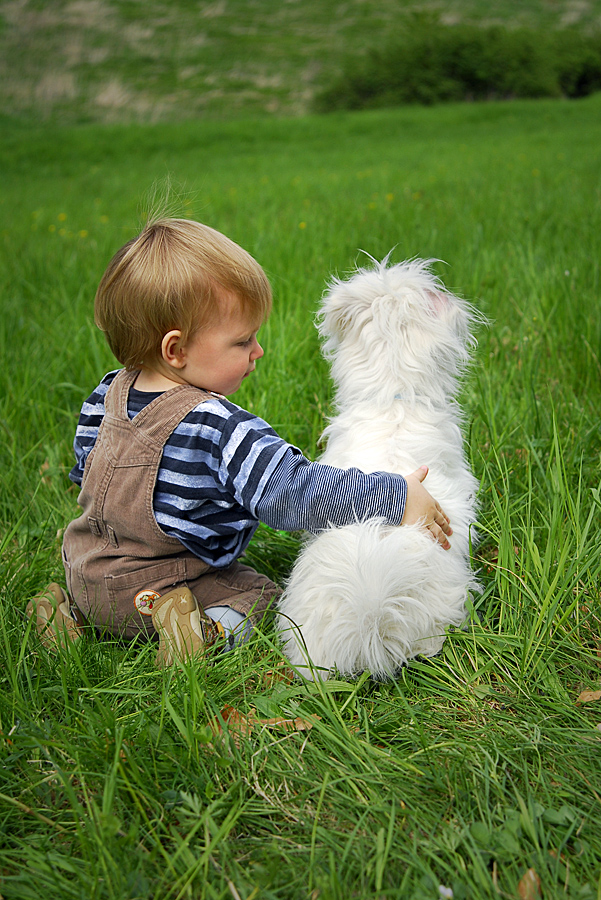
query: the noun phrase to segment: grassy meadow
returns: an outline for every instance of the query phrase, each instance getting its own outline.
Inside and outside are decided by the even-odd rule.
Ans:
[[[2,550],[0,588],[0,893],[3,898],[64,900],[226,900],[305,900],[483,898],[601,898],[601,447],[600,184],[601,95],[584,100],[458,105],[280,119],[41,127],[5,120],[1,147],[0,240],[0,538]],[[327,276],[350,271],[364,256],[433,257],[444,283],[476,304],[489,319],[463,392],[468,450],[481,486],[480,545],[474,552],[484,588],[465,629],[451,633],[439,658],[412,663],[391,683],[334,680],[316,685],[289,679],[269,624],[247,646],[220,658],[157,671],[151,649],[87,640],[71,651],[52,655],[31,635],[24,612],[27,599],[61,574],[60,532],[76,513],[76,491],[67,478],[80,402],[115,363],[91,319],[94,289],[110,257],[138,228],[150,187],[168,175],[178,187],[176,210],[224,231],[258,257],[274,283],[274,313],[262,332],[265,357],[236,397],[314,458],[329,409],[330,385],[312,321]],[[252,563],[282,581],[294,560],[299,538],[260,528],[248,554]],[[251,722],[256,718],[294,720],[293,728]]]

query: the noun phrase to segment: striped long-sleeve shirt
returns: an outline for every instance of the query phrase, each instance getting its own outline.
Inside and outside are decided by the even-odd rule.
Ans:
[[[176,538],[195,555],[213,566],[226,566],[241,555],[261,521],[276,529],[288,531],[304,530],[315,533],[332,526],[340,526],[371,517],[381,517],[394,526],[401,523],[406,501],[406,481],[402,476],[386,473],[366,474],[354,468],[344,470],[310,461],[297,448],[283,440],[266,422],[223,397],[215,395],[197,406],[179,423],[165,444],[155,487],[153,504],[156,520],[164,532]],[[104,397],[117,372],[110,372],[82,406],[74,442],[76,464],[70,474],[71,481],[81,485],[86,460],[95,443],[104,414]],[[128,402],[128,415],[132,418],[159,395],[131,388]]]

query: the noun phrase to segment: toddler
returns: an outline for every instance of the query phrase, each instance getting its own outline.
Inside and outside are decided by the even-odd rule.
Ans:
[[[157,664],[166,665],[192,655],[217,642],[226,649],[248,638],[252,625],[281,593],[273,582],[239,561],[260,521],[278,530],[315,532],[370,517],[382,517],[391,525],[421,521],[446,550],[452,531],[447,517],[422,484],[428,470],[424,467],[406,479],[396,474],[343,470],[309,461],[264,421],[229,400],[263,355],[257,335],[272,306],[271,288],[262,268],[246,251],[220,233],[199,222],[159,218],[115,254],[101,281],[95,298],[95,319],[122,368],[106,375],[82,407],[74,443],[76,463],[69,477],[82,488],[78,500],[83,512],[64,531],[63,556],[68,593],[55,583],[28,604],[27,611],[48,646],[77,638],[85,621],[114,636],[158,640]]]

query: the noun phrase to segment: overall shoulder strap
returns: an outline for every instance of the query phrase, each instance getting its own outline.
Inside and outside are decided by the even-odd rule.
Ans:
[[[116,375],[108,389],[104,399],[105,413],[121,419],[128,419],[127,408],[127,404],[129,392],[131,386],[139,374],[137,370],[129,371],[122,368]]]

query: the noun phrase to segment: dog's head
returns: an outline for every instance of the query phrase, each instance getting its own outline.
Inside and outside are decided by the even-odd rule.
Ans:
[[[371,398],[387,402],[397,395],[410,401],[418,397],[431,402],[443,402],[455,393],[458,378],[468,361],[470,348],[475,342],[471,330],[472,324],[480,317],[468,303],[453,296],[430,271],[432,260],[412,260],[388,266],[388,257],[370,269],[359,269],[347,280],[334,279],[325,293],[318,319],[318,330],[324,339],[323,354],[332,361],[332,376],[338,388],[337,401],[344,403]]]

